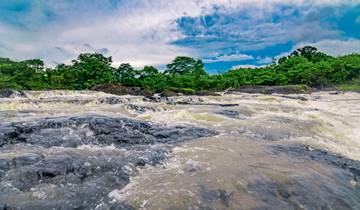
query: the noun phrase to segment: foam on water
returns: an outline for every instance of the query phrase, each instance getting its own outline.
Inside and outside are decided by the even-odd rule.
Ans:
[[[190,205],[201,208],[237,208],[240,204],[243,209],[272,206],[263,200],[284,208],[290,207],[283,203],[291,203],[292,207],[301,207],[298,200],[290,198],[306,192],[290,190],[310,188],[325,198],[334,199],[327,191],[341,197],[347,194],[349,203],[357,204],[358,198],[351,190],[353,185],[356,193],[360,189],[355,178],[342,171],[311,159],[300,159],[294,151],[294,161],[289,155],[273,151],[274,145],[285,149],[290,145],[308,145],[311,150],[318,149],[343,156],[353,160],[360,160],[360,93],[337,93],[321,92],[308,95],[285,95],[237,94],[217,96],[186,96],[172,97],[161,102],[147,101],[141,96],[118,96],[92,91],[28,91],[25,98],[0,99],[0,121],[5,122],[30,121],[49,117],[85,115],[89,113],[112,117],[124,117],[167,126],[175,126],[184,125],[214,130],[220,135],[177,144],[168,160],[157,166],[146,165],[139,170],[133,165],[124,165],[124,171],[136,177],[130,177],[131,183],[120,189],[112,189],[108,196],[115,202],[126,202],[137,208],[150,209],[171,207],[171,203],[180,208]],[[39,151],[46,156],[64,153],[73,153],[83,157],[89,156],[94,158],[98,155],[127,158],[136,153],[149,155],[146,150],[156,151],[165,145],[157,144],[145,148],[140,147],[130,151],[115,145],[88,145],[66,148],[59,146],[48,149],[29,145],[15,145],[4,150],[0,157],[14,157],[31,156],[34,152]],[[43,198],[46,190],[42,190],[34,188],[32,192],[35,197]],[[74,139],[77,134],[65,129],[66,135]],[[304,199],[310,202],[313,198],[304,195]],[[273,193],[266,190],[272,188],[279,190]],[[318,182],[320,187],[311,186]],[[89,130],[88,136],[93,136]],[[263,190],[260,186],[267,186]]]

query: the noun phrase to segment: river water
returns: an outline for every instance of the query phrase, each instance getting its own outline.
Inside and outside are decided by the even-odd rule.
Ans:
[[[360,97],[359,93],[320,92],[304,95],[224,94],[220,96],[180,96],[168,98],[133,96],[117,96],[91,91],[28,91],[24,97],[0,99],[0,162],[0,193],[0,208],[37,209],[360,209]]]

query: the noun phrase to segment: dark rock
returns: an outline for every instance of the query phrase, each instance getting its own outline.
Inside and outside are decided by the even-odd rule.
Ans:
[[[95,115],[85,115],[87,116],[50,118],[25,122],[4,123],[0,124],[0,153],[4,154],[0,161],[0,204],[9,209],[132,209],[131,207],[122,203],[113,202],[108,196],[111,191],[122,188],[129,183],[129,176],[136,172],[136,167],[161,164],[167,158],[173,144],[183,141],[217,134],[216,132],[201,128],[181,126],[167,127],[125,118],[119,118]],[[80,145],[86,145],[89,148],[81,149]],[[111,146],[109,150],[104,146]]]
[[[40,161],[43,158],[40,155],[36,154],[26,154],[16,157],[13,159],[14,167],[19,167],[33,164]]]
[[[215,114],[223,115],[227,117],[237,119],[241,119],[243,120],[249,117],[248,115],[240,113],[240,112],[233,110],[220,110],[214,113],[217,113]]]
[[[169,103],[169,98],[160,96],[161,95],[154,95],[152,96],[145,96],[143,99],[144,102],[160,103],[162,102],[165,103]]]
[[[288,155],[293,158],[300,159],[308,159],[322,163],[328,165],[341,169],[345,170],[349,172],[353,175],[356,180],[360,180],[360,161],[353,160],[340,155],[335,154],[325,151],[317,149],[313,149],[308,146],[304,145],[298,145],[282,146],[278,145],[272,147],[274,154],[280,153],[284,153]]]
[[[332,91],[334,92],[329,92],[329,95],[338,95],[344,93],[340,91]]]
[[[275,94],[273,93],[282,94],[307,94],[311,93],[311,88],[307,86],[303,85],[288,85],[286,86],[251,86],[236,88],[232,88],[227,91],[226,94],[236,94],[237,92],[246,93],[252,93],[271,94]]]
[[[109,84],[103,84],[97,85],[92,88],[92,90],[105,92],[106,93],[117,95],[130,95],[147,96],[151,96],[155,93],[154,92],[138,87],[130,87],[124,86],[117,84],[113,84],[107,83]]]
[[[132,111],[139,113],[151,112],[155,112],[156,110],[156,109],[152,107],[142,106],[133,104],[130,104],[126,105],[126,108]]]
[[[202,90],[198,91],[190,90],[191,91],[184,89],[178,89],[176,90],[164,90],[159,93],[159,96],[164,97],[170,97],[186,95],[189,96],[219,96],[221,95],[217,93],[209,90]]]
[[[292,99],[304,101],[308,101],[308,98],[301,96],[295,96],[285,95],[281,95],[280,97],[288,99]]]
[[[111,104],[109,105],[122,104],[128,102],[120,98],[116,97],[104,97],[106,98],[101,98],[99,101],[100,104]]]
[[[168,97],[179,96],[179,93],[173,92],[175,91],[168,90],[164,90],[160,92],[159,95],[161,97]]]
[[[199,190],[201,196],[203,200],[207,203],[211,203],[217,201],[219,201],[224,205],[228,207],[231,199],[231,194],[224,190],[220,189],[215,190],[209,189],[205,186],[204,185],[200,185]]]
[[[195,95],[200,96],[220,96],[222,95],[213,91],[205,90],[200,90],[202,91],[197,91],[196,90]]]
[[[360,208],[360,199],[359,195],[360,191],[360,187],[354,187],[350,185],[346,174],[337,174],[333,184],[328,179],[316,174],[306,177],[298,176],[294,176],[287,180],[282,181],[276,180],[259,180],[248,183],[247,188],[250,193],[256,198],[258,207],[254,209],[268,209],[272,210],[283,209],[351,209],[355,210]]]
[[[328,172],[324,175],[321,170],[307,168],[307,172],[309,176],[294,176],[282,181],[275,179],[267,180],[265,179],[256,181],[248,184],[248,190],[256,197],[260,204],[258,209],[355,209],[360,209],[360,186],[356,184],[355,185],[349,184],[353,181],[358,182],[360,177],[360,161],[352,160],[343,156],[335,154],[325,151],[311,148],[305,145],[295,144],[296,145],[277,145],[271,146],[269,152],[275,155],[281,155],[285,154],[289,156],[289,160],[295,163],[307,161],[314,161],[324,166]]]
[[[87,116],[56,118],[47,119],[30,122],[14,123],[3,126],[0,126],[0,146],[11,144],[24,143],[49,147],[55,146],[74,147],[82,144],[109,145],[114,144],[116,145],[153,144],[157,142],[166,143],[171,143],[204,136],[214,135],[216,133],[206,129],[181,126],[167,128],[144,122],[123,118],[116,118],[104,116],[92,115]]]
[[[26,97],[26,94],[25,93],[21,91],[17,91],[9,89],[0,89],[0,98],[7,98],[22,97]]]

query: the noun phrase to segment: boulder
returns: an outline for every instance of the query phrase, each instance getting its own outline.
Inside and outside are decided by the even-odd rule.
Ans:
[[[0,98],[9,98],[22,97],[26,97],[26,94],[25,93],[21,91],[17,91],[9,89],[0,89]]]

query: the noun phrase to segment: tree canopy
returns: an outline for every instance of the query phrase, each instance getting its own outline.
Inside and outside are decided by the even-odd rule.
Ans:
[[[194,58],[182,56],[176,57],[171,63],[167,65],[165,70],[161,71],[152,66],[146,66],[140,70],[133,67],[128,63],[120,64],[117,68],[113,67],[112,58],[98,53],[87,53],[81,54],[68,65],[60,64],[53,68],[46,68],[42,60],[36,59],[21,61],[16,61],[6,58],[0,58],[0,88],[25,89],[29,90],[50,89],[88,89],[96,85],[106,83],[115,83],[127,86],[136,86],[155,91],[161,91],[166,89],[187,91],[212,89],[221,90],[231,87],[236,87],[254,85],[276,85],[305,84],[314,87],[322,88],[342,83],[348,81],[358,81],[360,74],[360,54],[353,54],[337,57],[333,57],[319,51],[314,47],[310,46],[306,46],[296,50],[287,56],[279,59],[277,63],[256,69],[244,68],[235,69],[221,74],[207,74],[202,61]]]

